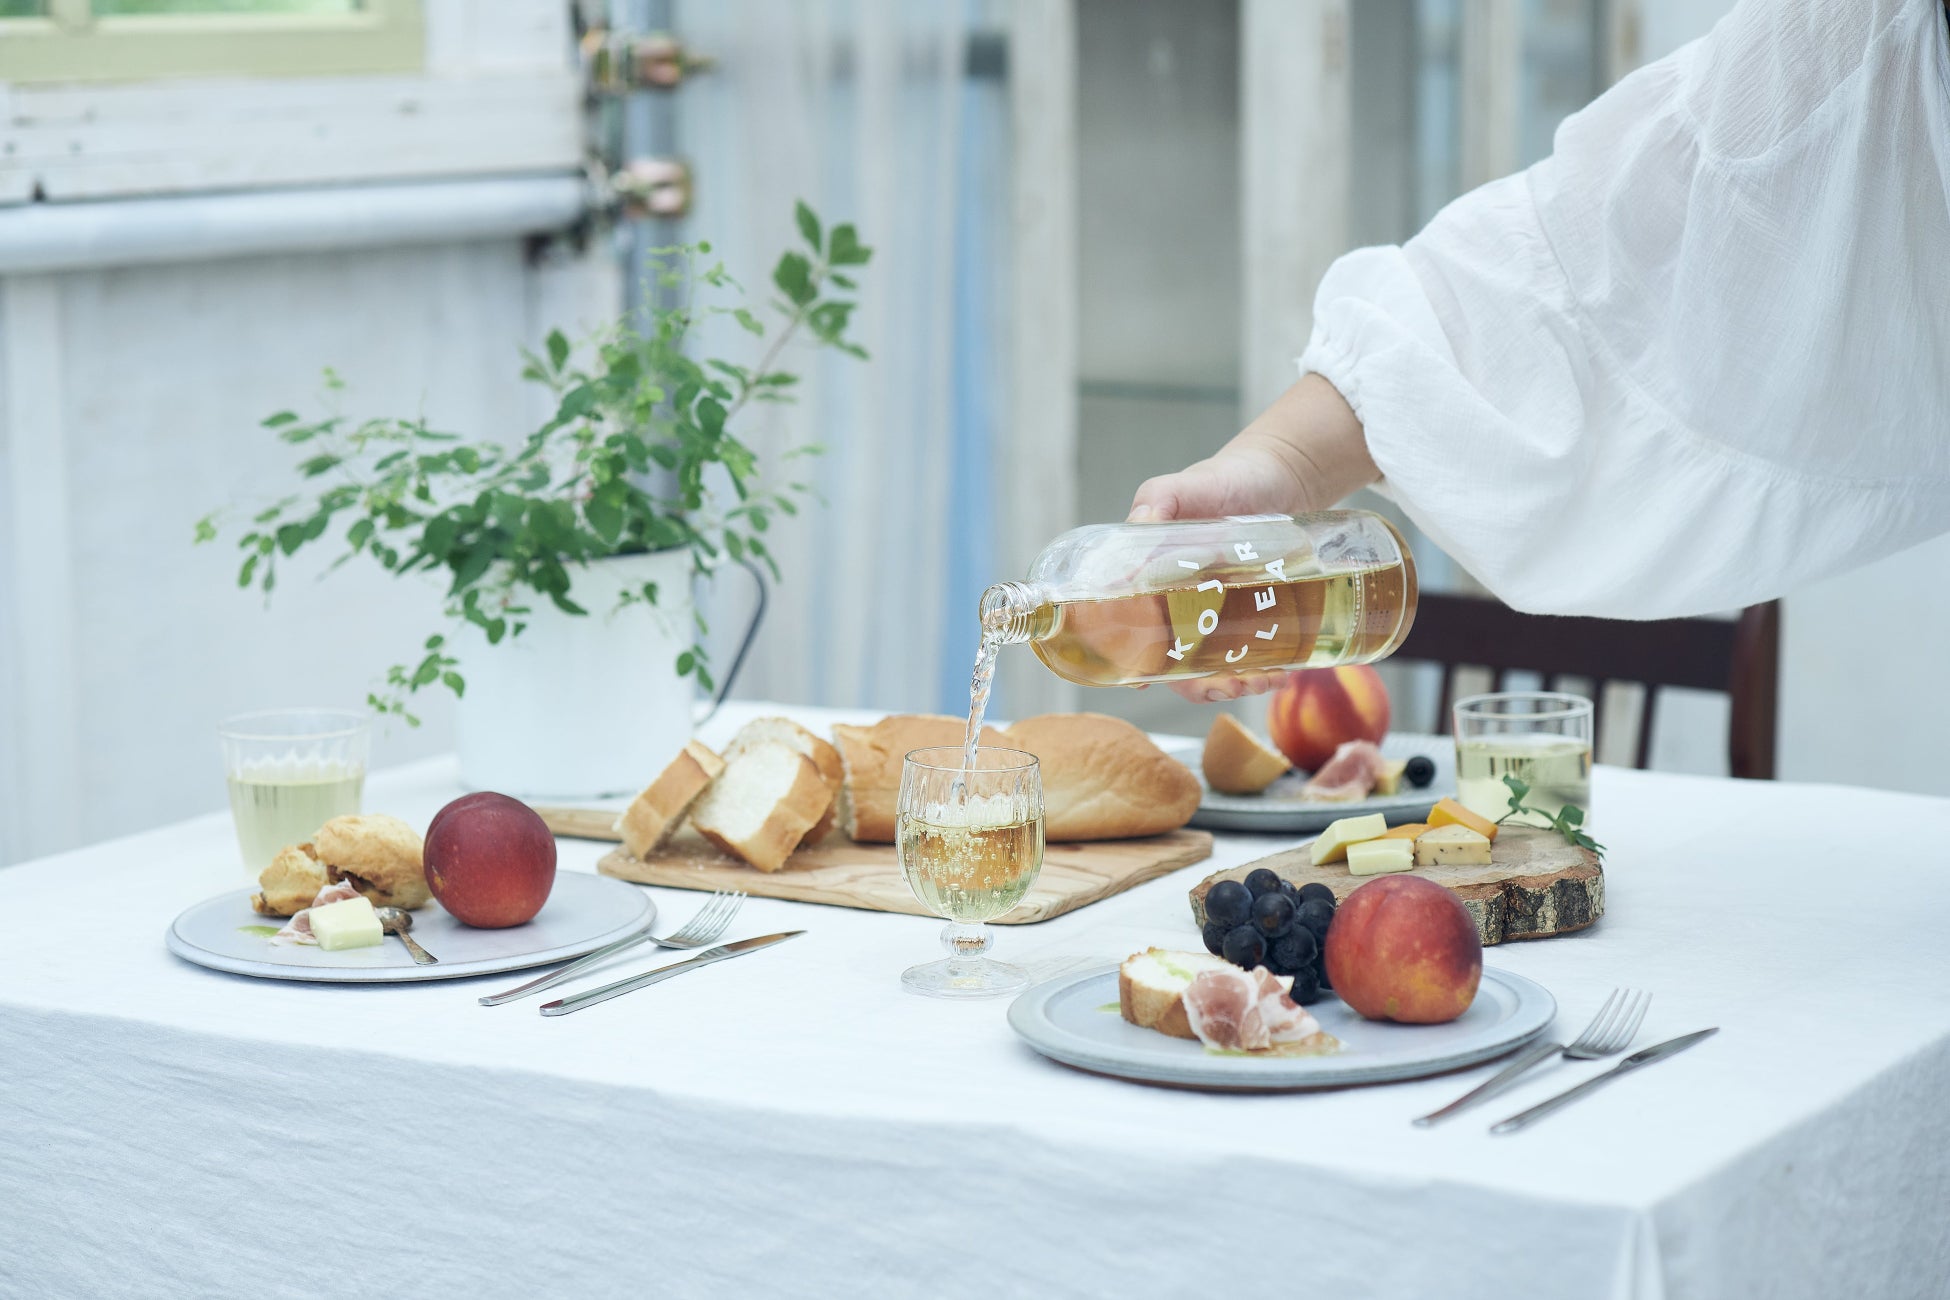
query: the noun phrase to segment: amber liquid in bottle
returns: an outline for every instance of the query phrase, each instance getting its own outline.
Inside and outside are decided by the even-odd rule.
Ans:
[[[1413,609],[1413,579],[1401,564],[1365,570],[1276,581],[1211,581],[1205,588],[1107,598],[1049,602],[1033,614],[1031,648],[1053,672],[1075,683],[1104,686],[1365,662],[1381,657],[1401,639],[1405,609]]]

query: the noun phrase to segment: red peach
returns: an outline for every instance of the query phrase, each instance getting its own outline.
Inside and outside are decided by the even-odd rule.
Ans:
[[[1333,991],[1356,1012],[1369,1019],[1428,1024],[1454,1020],[1471,1006],[1482,976],[1482,949],[1477,929],[1462,901],[1451,891],[1427,879],[1409,875],[1389,875],[1367,881],[1340,903],[1325,939],[1324,960]]]
[[[1308,772],[1318,771],[1344,741],[1363,739],[1379,743],[1387,733],[1392,709],[1384,683],[1371,666],[1359,665],[1298,672],[1292,675],[1270,701],[1268,728],[1273,741],[1295,767]]]

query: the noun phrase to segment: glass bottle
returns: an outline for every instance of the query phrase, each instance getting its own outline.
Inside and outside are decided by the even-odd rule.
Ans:
[[[1057,675],[1082,685],[1103,686],[1172,681],[1205,676],[1370,663],[1398,648],[1411,627],[1418,595],[1414,563],[1405,541],[1389,520],[1368,511],[1340,510],[1303,514],[1085,526],[1060,535],[1038,556],[1025,580],[988,587],[979,604],[984,640],[998,644],[1024,642]]]

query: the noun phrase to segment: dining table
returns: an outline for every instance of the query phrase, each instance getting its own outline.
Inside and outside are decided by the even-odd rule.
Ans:
[[[1496,1063],[1380,1086],[1234,1094],[1133,1083],[1046,1060],[1011,1031],[1008,1000],[940,1001],[903,992],[901,969],[939,955],[937,919],[750,897],[727,938],[803,929],[801,938],[555,1019],[537,1015],[539,997],[486,1008],[477,999],[522,979],[508,974],[392,986],[257,979],[193,966],[164,948],[177,913],[224,890],[249,890],[226,812],[0,869],[0,1296],[847,1297],[1168,1297],[1261,1295],[1568,1300],[1950,1297],[1950,800],[1864,788],[1708,778],[1597,766],[1589,827],[1605,847],[1606,913],[1588,930],[1485,949],[1485,965],[1535,980],[1556,998],[1555,1037],[1574,1036],[1616,987],[1652,994],[1635,1047],[1714,1026],[1720,1033],[1513,1134],[1490,1124],[1616,1063],[1557,1061],[1493,1102],[1433,1128],[1410,1123],[1495,1072]],[[1106,966],[1147,947],[1200,949],[1186,892],[1208,875],[1292,846],[1306,836],[1217,833],[1211,858],[1037,925],[999,926],[994,954],[1044,981]],[[363,804],[422,826],[463,788],[451,757],[372,771]],[[818,731],[873,714],[745,702],[726,705],[699,733],[717,745],[754,716],[783,713]],[[681,958],[640,950],[618,956],[572,991]],[[611,844],[561,839],[559,870],[588,873]],[[705,895],[653,887],[661,920],[679,925]]]

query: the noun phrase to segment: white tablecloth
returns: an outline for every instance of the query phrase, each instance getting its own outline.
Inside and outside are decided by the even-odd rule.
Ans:
[[[1488,961],[1550,987],[1573,1034],[1615,984],[1655,990],[1643,1043],[1713,1024],[1722,1034],[1514,1137],[1489,1137],[1485,1124],[1598,1068],[1562,1065],[1479,1116],[1426,1132],[1407,1123],[1489,1072],[1312,1095],[1211,1095],[1125,1084],[1050,1064],[1012,1037],[1002,1002],[951,1005],[904,995],[897,972],[936,953],[936,921],[760,900],[747,903],[735,934],[807,928],[792,944],[560,1019],[474,1001],[508,976],[406,987],[323,987],[220,975],[171,958],[161,932],[182,907],[241,883],[228,818],[218,815],[0,871],[0,1294],[9,1297],[206,1296],[1066,1296],[1317,1295],[1427,1298],[1936,1297],[1950,1295],[1950,865],[1936,846],[1950,801],[1859,790],[1598,771],[1595,826],[1608,845],[1608,916],[1586,934],[1490,950]],[[1214,860],[1049,923],[1002,929],[998,953],[1050,975],[1156,944],[1196,947],[1184,891],[1206,872],[1268,853],[1286,841],[1224,835]],[[450,764],[435,762],[373,775],[365,804],[423,822],[457,790]],[[563,841],[564,867],[591,870],[603,846]],[[688,916],[698,896],[658,890],[665,918]],[[751,710],[738,709],[707,730],[719,741]],[[791,710],[816,725],[844,716]]]

